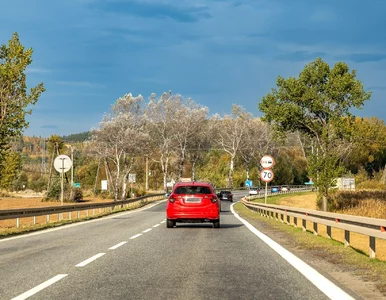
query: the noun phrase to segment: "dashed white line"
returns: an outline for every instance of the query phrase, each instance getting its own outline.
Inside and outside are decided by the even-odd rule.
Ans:
[[[95,255],[92,257],[76,265],[76,267],[83,267],[99,258],[104,255],[106,254],[104,253],[100,253],[96,255]]]
[[[146,233],[152,230],[152,228],[151,228],[144,230],[143,233]]]
[[[166,222],[166,220],[160,222],[161,224]]]
[[[161,225],[159,224],[157,224],[153,226],[155,228]]]
[[[142,235],[143,234],[139,234],[135,235],[131,237],[130,238],[130,239],[134,239]]]
[[[127,243],[127,241],[122,241],[124,242],[119,243],[114,246],[110,247],[109,250],[114,250]]]
[[[68,275],[69,274],[59,274],[43,283],[18,296],[12,299],[13,300],[22,300],[26,299],[30,297],[49,286],[62,279]]]

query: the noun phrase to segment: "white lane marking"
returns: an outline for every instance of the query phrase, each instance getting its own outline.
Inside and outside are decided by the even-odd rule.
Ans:
[[[114,250],[127,243],[127,241],[122,241],[124,242],[119,243],[114,246],[110,247],[109,250]]]
[[[160,222],[161,224],[166,222],[166,220]]]
[[[145,210],[149,209],[166,201],[167,200],[162,200],[160,201],[155,203],[151,206],[148,206],[141,208],[125,212],[113,214],[100,218],[70,224],[50,229],[47,229],[43,230],[16,236],[3,239],[0,239],[0,243],[5,242],[11,240],[25,238],[32,236],[39,235],[54,231],[62,230],[73,227],[88,224],[90,223],[103,221],[109,219],[115,218],[118,216],[128,214],[133,214]]]
[[[245,220],[240,217],[235,211],[232,203],[231,208],[232,213],[251,231],[264,242],[287,261],[290,264],[296,269],[312,283],[322,292],[331,299],[348,300],[354,300],[354,298],[349,295],[340,288],[326,278],[317,271],[304,262],[296,256],[274,241],[264,234],[259,231],[249,223]]]
[[[69,274],[59,274],[43,283],[18,296],[12,299],[13,300],[21,300],[26,299],[32,296],[42,290],[53,284],[67,276]]]
[[[83,267],[99,258],[103,256],[104,255],[106,254],[104,253],[100,253],[96,255],[95,255],[92,257],[76,265],[76,267]]]
[[[157,224],[153,226],[155,228],[161,225],[159,224]]]
[[[134,239],[142,235],[143,234],[139,234],[135,235],[131,237],[130,238],[130,239]]]
[[[144,230],[143,233],[146,233],[152,230],[152,228],[151,228]]]

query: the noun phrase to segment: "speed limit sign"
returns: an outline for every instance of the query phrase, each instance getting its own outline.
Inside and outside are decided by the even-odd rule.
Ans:
[[[270,169],[263,169],[260,173],[260,179],[264,182],[269,182],[273,180],[274,176],[274,172]]]

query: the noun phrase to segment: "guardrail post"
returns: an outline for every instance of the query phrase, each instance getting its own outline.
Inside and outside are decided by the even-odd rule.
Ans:
[[[80,211],[77,211],[77,217],[79,220],[80,216]]]
[[[46,215],[46,222],[48,225],[50,217],[49,215]]]
[[[370,236],[369,239],[369,245],[370,249],[369,253],[369,257],[373,259],[376,257],[376,241],[375,237]]]
[[[313,225],[313,233],[314,235],[318,235],[318,223],[314,222]]]
[[[278,213],[278,212],[275,213],[276,219],[277,222],[279,220]]]
[[[294,227],[297,227],[297,217],[295,217],[293,218],[294,222]]]
[[[92,210],[92,214],[94,217],[95,213],[95,209]]]
[[[86,217],[90,216],[89,215],[89,212],[87,208],[86,213]]]
[[[345,229],[344,245],[345,247],[349,247],[350,245],[350,231],[346,230]]]
[[[19,218],[16,218],[16,227],[19,228],[20,224],[20,222]]]
[[[302,231],[306,231],[306,219],[302,219]]]
[[[72,218],[72,212],[69,212],[68,215],[70,221]]]
[[[36,225],[36,216],[34,216],[33,219],[33,225]]]
[[[331,226],[327,226],[327,237],[331,239],[332,239]]]

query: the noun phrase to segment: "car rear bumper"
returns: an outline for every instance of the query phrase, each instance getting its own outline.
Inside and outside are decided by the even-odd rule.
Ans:
[[[167,219],[172,220],[180,221],[181,222],[184,220],[194,222],[196,221],[199,222],[203,220],[213,221],[219,219],[219,213],[217,209],[216,210],[203,212],[185,212],[171,211],[167,211]]]

